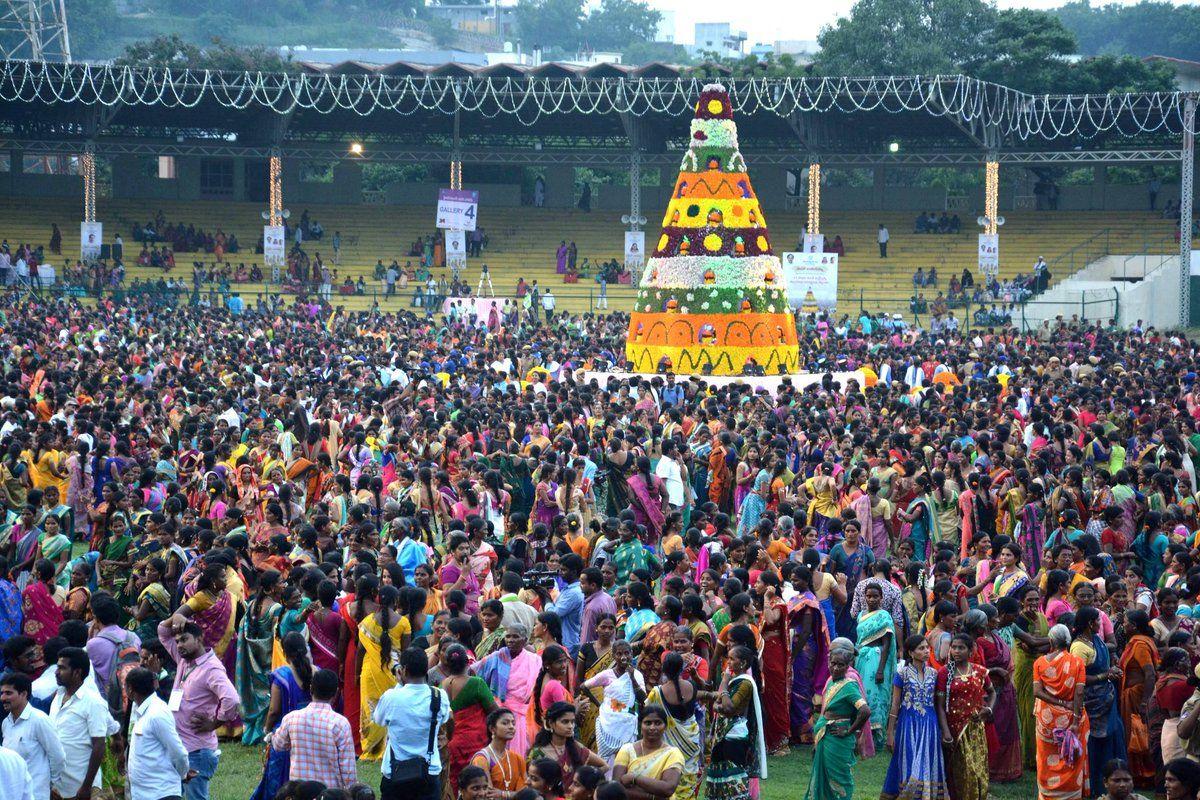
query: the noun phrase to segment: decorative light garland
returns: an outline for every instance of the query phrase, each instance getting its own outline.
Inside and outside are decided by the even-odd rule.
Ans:
[[[84,197],[83,218],[85,222],[94,222],[96,218],[96,171],[95,158],[90,141],[80,157],[80,165],[84,190]]]
[[[689,113],[705,82],[698,78],[490,77],[398,76],[383,74],[292,74],[134,68],[125,66],[8,61],[0,63],[0,102],[76,103],[88,106],[153,106],[192,109],[207,101],[231,109],[264,108],[284,115],[301,109],[327,115],[347,111],[363,116],[385,110],[408,116],[423,112],[475,112],[489,119],[509,114],[528,128],[548,114],[613,114],[684,116]],[[768,112],[784,118],[796,112],[923,112],[995,129],[1000,136],[1023,140],[1102,135],[1178,134],[1189,124],[1195,133],[1196,123],[1184,120],[1185,93],[1117,93],[1101,95],[1033,95],[963,76],[889,76],[885,77],[766,78],[727,80],[733,110],[740,115]]]
[[[984,215],[987,219],[985,233],[994,236],[997,232],[999,177],[999,163],[995,161],[987,161],[985,167],[985,206]]]
[[[282,224],[282,210],[283,206],[281,172],[281,156],[273,151],[269,159],[269,225],[277,226]]]
[[[809,165],[808,186],[808,221],[807,230],[810,235],[817,235],[820,231],[820,164],[815,162]]]

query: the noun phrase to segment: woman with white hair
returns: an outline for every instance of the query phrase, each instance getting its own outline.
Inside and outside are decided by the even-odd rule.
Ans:
[[[505,646],[472,666],[471,671],[483,678],[498,703],[513,712],[517,721],[516,733],[510,745],[511,749],[523,757],[527,751],[531,740],[529,711],[537,678],[542,666],[542,660],[540,656],[527,649],[529,631],[520,623],[512,623],[507,626],[504,641]]]
[[[1086,681],[1086,666],[1083,660],[1068,651],[1073,637],[1066,625],[1056,624],[1049,630],[1050,651],[1035,662],[1033,671],[1034,709],[1037,777],[1040,797],[1058,800],[1074,800],[1089,794],[1087,745],[1090,726],[1084,704]]]

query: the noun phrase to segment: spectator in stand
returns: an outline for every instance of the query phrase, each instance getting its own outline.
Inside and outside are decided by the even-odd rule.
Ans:
[[[877,240],[879,247],[880,258],[885,260],[888,256],[887,254],[888,244],[891,235],[885,225],[881,223],[878,227]]]
[[[913,232],[917,234],[925,233],[929,231],[928,224],[929,226],[928,218],[925,212],[921,212],[915,220]]]
[[[61,254],[62,246],[62,235],[60,230],[56,223],[52,223],[52,230],[49,243],[49,248],[52,253],[57,255]]]

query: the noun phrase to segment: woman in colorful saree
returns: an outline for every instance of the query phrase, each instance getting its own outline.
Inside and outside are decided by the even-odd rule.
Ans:
[[[937,711],[945,757],[945,765],[950,795],[955,800],[984,800],[988,797],[989,777],[985,722],[991,718],[991,708],[995,698],[993,686],[984,667],[971,661],[975,641],[965,633],[953,635],[950,643],[948,663],[939,669],[937,681]]]
[[[22,593],[23,630],[24,634],[33,638],[39,645],[43,645],[51,638],[58,635],[58,631],[63,621],[63,612],[58,599],[55,595],[56,586],[54,582],[54,563],[46,559],[39,559],[34,565],[33,578]]]
[[[6,642],[14,636],[22,632],[23,612],[23,599],[22,594],[15,584],[9,578],[7,559],[0,555],[0,639]],[[0,669],[5,665],[4,657],[0,654]]]
[[[463,645],[456,643],[449,647],[442,660],[442,666],[450,674],[441,682],[441,687],[449,695],[453,725],[448,744],[449,760],[449,775],[452,791],[457,792],[457,778],[460,771],[470,763],[472,757],[487,745],[490,739],[486,724],[486,717],[498,706],[491,691],[480,677],[467,674],[470,660],[468,651]]]
[[[790,719],[792,739],[808,745],[813,739],[813,713],[814,698],[819,688],[828,683],[828,657],[830,637],[825,616],[811,588],[812,572],[806,566],[798,566],[791,572],[791,584],[797,594],[789,603],[789,625],[793,638],[791,699]]]
[[[1036,584],[1028,583],[1018,593],[1020,612],[1013,627],[1014,644],[1013,649],[1013,684],[1016,694],[1018,719],[1020,726],[1024,768],[1031,770],[1036,768],[1036,748],[1035,727],[1032,722],[1034,700],[1032,679],[1034,661],[1048,648],[1049,624],[1041,611],[1040,592]]]
[[[1088,742],[1090,790],[1095,798],[1104,793],[1104,766],[1112,759],[1126,759],[1125,732],[1118,709],[1116,683],[1120,677],[1120,669],[1113,667],[1108,648],[1099,636],[1100,624],[1099,611],[1092,607],[1083,607],[1076,612],[1072,632],[1074,637],[1069,651],[1084,662],[1087,676],[1084,703],[1091,726]]]
[[[154,557],[147,560],[141,572],[136,605],[130,610],[132,618],[130,625],[141,641],[152,641],[157,638],[157,630],[158,624],[169,617],[171,612],[171,596],[163,584],[163,576],[166,570],[166,563],[160,558]]]
[[[871,710],[871,725],[877,748],[883,744],[891,704],[892,680],[896,665],[896,648],[894,623],[890,613],[881,608],[882,591],[878,585],[867,585],[864,595],[867,608],[859,615],[856,640],[860,649],[854,666],[863,679],[866,690],[866,700]]]
[[[595,726],[597,749],[600,756],[610,763],[620,748],[636,739],[637,710],[643,704],[645,696],[645,685],[641,675],[631,664],[632,650],[628,642],[624,640],[613,641],[611,649],[612,666],[598,673],[583,684],[579,692],[599,708]],[[595,688],[603,688],[603,697],[596,697]]]
[[[990,783],[1006,783],[1018,780],[1022,773],[1022,759],[1015,689],[1011,681],[1013,665],[1010,646],[997,630],[999,615],[996,608],[989,604],[984,604],[964,617],[964,627],[967,633],[975,638],[978,651],[977,661],[982,662],[988,672],[996,697],[994,701],[992,719],[986,727]],[[976,621],[975,611],[984,615],[985,621],[980,624]]]
[[[236,632],[235,624],[236,610],[233,598],[226,588],[226,565],[220,561],[214,560],[205,564],[197,578],[184,588],[185,601],[175,612],[191,619],[202,628],[205,645],[213,650],[220,660],[227,661],[226,655]],[[230,659],[227,668],[236,662]]]
[[[1021,547],[1014,543],[1006,543],[1000,547],[997,558],[999,569],[991,576],[992,588],[992,602],[1002,597],[1019,597],[1023,589],[1029,582],[1029,576],[1022,567],[1022,559],[1023,553]]]
[[[259,578],[256,593],[248,605],[241,626],[241,634],[238,638],[235,683],[241,702],[243,726],[242,744],[255,745],[262,741],[266,733],[265,724],[271,689],[271,666],[274,637],[274,622],[280,608],[277,599],[281,574],[270,569]]]
[[[478,617],[483,629],[481,637],[474,650],[476,659],[482,660],[504,646],[506,631],[501,622],[503,618],[503,604],[498,600],[492,599],[482,603],[479,610]]]
[[[656,611],[659,622],[642,628],[640,634],[627,637],[638,651],[636,664],[647,685],[651,687],[657,686],[661,674],[663,656],[670,649],[674,632],[681,622],[682,604],[678,598],[668,594],[659,599]]]
[[[667,491],[662,479],[652,473],[650,459],[644,456],[637,458],[636,471],[628,478],[628,484],[632,510],[637,524],[646,526],[648,542],[656,542],[660,539],[666,520],[666,513],[669,509],[667,502]]]
[[[601,614],[595,624],[596,640],[582,644],[577,657],[575,685],[582,686],[586,682],[613,666],[613,644],[616,628],[615,616],[608,614]],[[581,702],[587,695],[581,693],[577,699],[579,703],[579,712],[577,716],[577,737],[584,746],[592,749],[596,749],[596,722],[599,706],[593,703]],[[603,691],[592,692],[592,696],[603,697]]]
[[[1119,704],[1121,717],[1127,737],[1128,761],[1138,788],[1153,786],[1156,770],[1148,730],[1149,708],[1157,675],[1158,653],[1148,615],[1144,610],[1138,608],[1125,612],[1124,633],[1127,638],[1121,657],[1120,699]]]
[[[820,700],[821,712],[814,725],[814,737],[815,745],[810,783],[804,800],[851,800],[854,795],[855,742],[858,731],[869,724],[871,711],[856,682],[848,678],[847,673],[853,659],[852,652],[842,649],[830,650],[828,662],[831,678]],[[740,796],[744,798],[749,796],[747,792]]]
[[[512,623],[507,628],[505,646],[485,659],[474,664],[471,669],[486,682],[497,702],[514,713],[518,724],[510,747],[516,752],[523,755],[528,749],[530,738],[531,709],[535,684],[542,665],[541,657],[527,649],[528,632],[522,623]]]
[[[1089,794],[1087,742],[1090,726],[1084,703],[1086,684],[1086,668],[1082,660],[1069,652],[1072,636],[1066,625],[1054,625],[1049,632],[1051,650],[1034,664],[1034,681],[1038,787],[1040,800],[1080,800]]]
[[[269,705],[265,718],[265,731],[272,732],[287,714],[307,706],[312,699],[314,668],[309,656],[308,643],[300,632],[292,632],[285,637],[282,646],[286,663],[268,673],[269,689]],[[277,749],[268,743],[266,761],[259,785],[251,796],[251,800],[274,800],[281,787],[288,781],[290,766],[290,751]]]
[[[640,800],[664,800],[675,795],[684,769],[683,755],[665,739],[669,715],[661,706],[646,706],[640,721],[640,738],[636,741],[626,745],[617,753],[611,777],[625,788],[628,797]]]
[[[684,662],[679,653],[667,653],[662,668],[663,685],[653,687],[646,698],[647,707],[660,706],[666,710],[666,730],[664,736],[665,743],[678,749],[683,756],[683,771],[674,794],[674,800],[696,800],[699,796],[704,765],[703,760],[703,732],[700,724],[701,714],[698,703],[699,693],[693,684],[683,679]]]

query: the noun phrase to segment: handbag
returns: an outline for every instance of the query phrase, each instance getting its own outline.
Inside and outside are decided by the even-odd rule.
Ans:
[[[435,747],[438,715],[440,710],[440,690],[431,686],[430,705],[430,717],[427,752],[425,757],[415,757],[401,760],[397,758],[393,748],[391,755],[392,764],[390,779],[393,783],[399,783],[415,781],[423,778],[428,775],[428,769]]]

